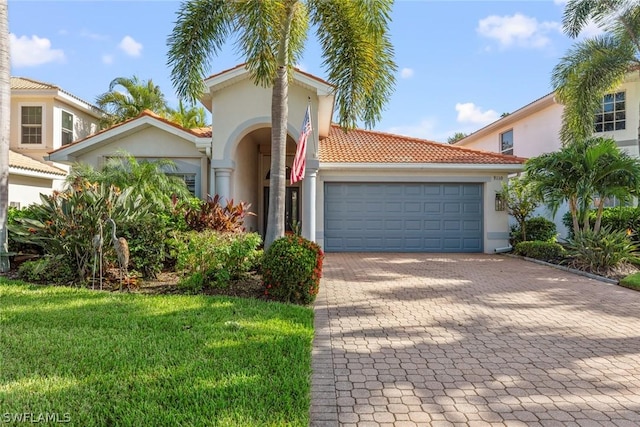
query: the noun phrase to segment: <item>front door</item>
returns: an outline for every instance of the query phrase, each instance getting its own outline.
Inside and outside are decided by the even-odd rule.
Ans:
[[[299,230],[300,224],[300,200],[299,193],[300,189],[297,187],[286,187],[285,202],[285,217],[284,222],[285,232],[293,232],[294,229]],[[264,229],[266,234],[269,203],[269,187],[264,187],[264,204],[265,208],[263,218],[264,216]]]

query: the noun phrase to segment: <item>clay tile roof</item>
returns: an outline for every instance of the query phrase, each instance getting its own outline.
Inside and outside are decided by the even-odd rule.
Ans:
[[[10,149],[9,154],[9,166],[14,168],[33,171],[52,174],[63,176],[67,176],[65,171],[42,162],[36,160],[22,154],[16,152]]]
[[[320,141],[319,148],[319,158],[321,162],[342,163],[432,163],[455,164],[524,164],[525,159],[517,157],[459,147],[436,142],[375,131],[368,131],[359,129],[351,130],[346,133],[337,125],[333,125],[328,137]]]
[[[102,113],[102,110],[88,102],[64,90],[56,85],[28,78],[22,77],[10,77],[10,85],[12,90],[56,90],[61,92],[89,106],[89,107],[97,112]]]

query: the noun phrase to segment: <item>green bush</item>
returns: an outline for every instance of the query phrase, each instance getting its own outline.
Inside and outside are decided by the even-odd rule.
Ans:
[[[635,236],[631,238],[636,244],[640,243],[638,233],[640,230],[640,207],[627,207],[620,206],[618,207],[604,208],[601,223],[601,228],[607,228],[613,231],[625,231],[630,230]],[[571,215],[569,211],[563,215],[563,224],[571,231],[569,237],[573,236],[572,230],[573,226]],[[596,215],[596,210],[591,210],[589,213],[590,224],[594,226]]]
[[[556,242],[540,241],[527,241],[518,243],[515,247],[515,254],[544,261],[552,261],[560,259],[564,256],[565,252],[564,248]]]
[[[174,245],[176,252],[176,269],[183,272],[183,277],[179,284],[183,289],[187,289],[193,292],[198,292],[208,285],[215,287],[226,287],[231,279],[235,279],[254,268],[261,252],[257,249],[261,242],[261,237],[256,233],[222,233],[211,230],[206,230],[202,232],[187,232],[180,235]]]
[[[38,245],[27,243],[20,240],[19,236],[12,232],[11,228],[16,227],[20,222],[24,218],[35,220],[41,220],[43,219],[38,217],[33,207],[34,205],[30,206],[25,208],[19,209],[12,207],[8,207],[7,224],[9,226],[8,239],[8,251],[12,253],[33,254],[44,255],[43,248]],[[15,240],[17,236],[19,240]]]
[[[543,217],[538,216],[528,219],[525,223],[527,241],[534,241],[555,242],[557,235],[557,231],[555,223]],[[513,225],[511,228],[511,244],[515,246],[517,244],[523,241],[522,234],[519,225]]]
[[[602,229],[597,233],[590,231],[585,231],[577,233],[568,242],[568,253],[571,257],[571,264],[576,268],[596,273],[607,273],[624,262],[630,261],[636,258],[635,253],[637,249],[636,245],[632,243],[626,231],[613,231],[607,227]]]
[[[318,245],[297,235],[288,235],[273,242],[264,255],[262,262],[263,283],[265,287],[265,293],[279,301],[300,304],[308,304],[314,301],[319,289],[319,284],[322,271],[322,265],[324,254]]]
[[[36,260],[26,261],[21,264],[18,269],[18,274],[20,278],[28,282],[37,283],[63,285],[70,284],[77,280],[77,276],[73,267],[64,256],[46,256]]]

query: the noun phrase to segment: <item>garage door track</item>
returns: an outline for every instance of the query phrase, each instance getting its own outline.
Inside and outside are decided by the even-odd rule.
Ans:
[[[640,293],[525,261],[498,255],[380,254],[327,254],[321,290],[316,303],[316,337],[314,341],[311,426],[338,426],[519,425],[536,426],[601,425],[640,426]]]

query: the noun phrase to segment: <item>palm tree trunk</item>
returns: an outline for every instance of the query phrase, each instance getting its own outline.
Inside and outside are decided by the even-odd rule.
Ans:
[[[578,219],[577,204],[576,200],[574,198],[570,198],[569,201],[569,208],[571,213],[573,225],[573,231],[575,237],[575,234],[580,232],[580,228]]]
[[[604,201],[600,200],[597,208],[597,212],[596,219],[594,225],[594,232],[597,233],[600,231],[601,225],[601,221],[603,213],[604,205]]]
[[[9,155],[10,139],[10,73],[9,50],[8,9],[8,0],[0,0],[0,273],[4,273],[8,272],[10,265],[8,254],[8,234],[7,230],[8,212],[8,191],[9,163],[8,159]]]
[[[271,164],[269,204],[264,246],[266,251],[274,241],[284,235],[285,200],[286,188],[286,148],[288,113],[288,93],[289,41],[291,25],[296,2],[288,2],[286,12],[287,16],[281,33],[277,59],[277,70],[272,92]]]

